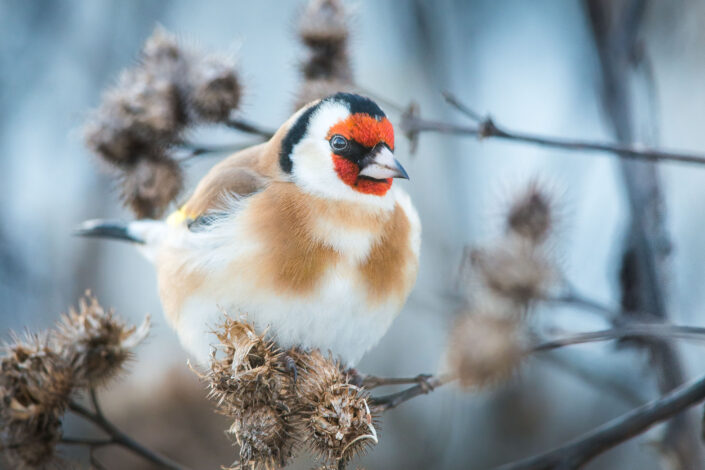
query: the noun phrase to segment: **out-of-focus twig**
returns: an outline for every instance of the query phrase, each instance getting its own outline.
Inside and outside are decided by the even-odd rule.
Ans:
[[[531,348],[531,352],[538,352],[547,351],[571,345],[575,345],[614,339],[633,338],[648,338],[692,340],[705,341],[705,328],[699,327],[674,325],[659,323],[632,323],[621,326],[592,332],[580,333],[549,341],[542,343]]]
[[[494,122],[490,117],[480,118],[480,114],[472,111],[451,94],[446,91],[446,98],[478,123],[471,125],[462,125],[425,119],[417,115],[415,107],[411,107],[404,113],[400,122],[401,131],[412,140],[421,132],[434,132],[460,135],[475,136],[481,139],[488,138],[496,138],[549,147],[581,151],[592,151],[612,153],[624,158],[652,161],[671,161],[689,163],[705,164],[705,155],[684,153],[646,147],[638,145],[629,145],[617,143],[608,143],[577,139],[570,139],[536,134],[511,130]]]
[[[214,145],[199,145],[188,142],[184,142],[178,146],[186,151],[184,155],[180,155],[174,158],[180,162],[184,162],[196,157],[204,155],[216,155],[224,153],[232,153],[258,144],[260,142],[251,142],[234,144]]]
[[[66,438],[62,439],[61,443],[72,445],[85,445],[91,448],[108,445],[119,445],[144,458],[164,468],[175,470],[188,470],[187,468],[156,452],[147,448],[132,438],[121,431],[104,416],[101,410],[96,396],[94,390],[91,390],[91,398],[95,411],[91,411],[78,403],[72,401],[69,405],[69,410],[78,415],[93,423],[111,437],[105,440],[97,440]]]
[[[583,0],[599,61],[599,88],[606,122],[619,142],[626,146],[637,140],[652,141],[656,138],[651,117],[657,110],[636,114],[634,97],[641,95],[646,103],[654,103],[655,84],[649,82],[653,77],[639,70],[638,65],[646,54],[644,43],[640,36],[648,4],[648,0]],[[659,179],[659,171],[656,165],[623,160],[620,164],[631,214],[631,223],[627,233],[620,269],[621,305],[625,315],[615,319],[616,326],[624,320],[643,321],[642,312],[650,312],[662,322],[668,322],[667,288],[669,284],[669,269],[667,265],[671,244],[665,217],[666,207]],[[683,413],[674,415],[667,425],[659,446],[666,467],[675,470],[705,470],[705,450],[697,437],[699,426],[693,414]],[[658,338],[629,342],[630,345],[639,346],[649,353],[650,362],[661,393],[666,394],[686,381],[687,376],[678,351],[670,344]],[[651,135],[644,133],[641,129],[651,129]],[[640,87],[639,83],[647,83],[647,88]]]
[[[579,438],[559,448],[540,455],[498,467],[496,470],[537,470],[578,469],[597,456],[625,441],[644,432],[658,423],[668,419],[705,400],[705,377],[693,383],[681,386],[660,398],[635,409],[601,426]]]
[[[271,138],[274,134],[276,130],[264,127],[241,118],[229,118],[224,124],[231,128],[247,133],[260,136],[266,139]]]

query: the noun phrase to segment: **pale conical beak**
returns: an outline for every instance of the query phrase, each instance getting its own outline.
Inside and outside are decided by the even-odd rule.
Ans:
[[[385,145],[373,152],[371,156],[364,159],[362,169],[358,175],[381,180],[389,178],[400,178],[409,179],[409,176],[403,167],[394,157],[391,151]]]

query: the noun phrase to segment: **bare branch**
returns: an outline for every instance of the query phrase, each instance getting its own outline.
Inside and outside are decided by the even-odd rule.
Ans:
[[[426,394],[447,383],[451,382],[454,378],[450,376],[446,375],[444,376],[432,376],[414,386],[397,393],[371,398],[370,405],[382,412],[392,409],[409,400],[420,395]]]
[[[539,352],[552,350],[567,346],[615,339],[630,338],[648,338],[679,339],[705,341],[705,328],[688,326],[682,326],[659,323],[633,323],[609,329],[572,335],[566,337],[545,342],[531,348],[530,352]]]
[[[106,441],[87,441],[81,442],[75,439],[63,440],[62,442],[66,444],[81,444],[93,446],[97,443],[104,445],[113,444],[122,446],[151,462],[165,468],[176,470],[187,470],[187,468],[145,447],[118,429],[104,417],[97,406],[96,413],[75,402],[69,403],[69,409],[76,414],[90,421],[110,436],[109,443]],[[91,393],[91,397],[95,407],[96,402],[94,393]]]
[[[434,132],[459,135],[475,136],[481,139],[486,138],[495,138],[561,149],[583,151],[592,151],[612,153],[624,158],[652,161],[671,161],[689,163],[705,164],[705,155],[683,153],[646,147],[638,145],[628,145],[616,143],[607,143],[585,140],[546,136],[512,130],[498,125],[489,117],[482,118],[477,125],[461,125],[424,119],[416,115],[415,111],[409,108],[402,117],[400,125],[402,131],[412,140],[421,132]],[[446,99],[458,109],[464,109],[466,115],[469,111],[475,120],[479,116],[457,100],[454,96],[446,92]]]
[[[646,431],[653,426],[705,400],[705,376],[691,384],[687,384],[675,389],[661,398],[637,408],[601,426],[564,446],[546,453],[499,467],[495,470],[535,470],[578,469],[597,456],[625,441]]]

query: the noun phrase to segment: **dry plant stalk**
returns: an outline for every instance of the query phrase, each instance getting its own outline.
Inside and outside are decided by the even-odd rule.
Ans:
[[[95,385],[101,385],[119,372],[130,355],[130,349],[143,340],[149,329],[148,319],[139,328],[127,326],[109,311],[104,310],[95,298],[88,294],[79,303],[79,311],[73,310],[63,316],[56,329],[40,334],[28,334],[23,338],[15,335],[11,343],[5,344],[0,362],[0,448],[14,468],[43,468],[58,461],[54,450],[62,437],[61,422],[73,395]]]
[[[339,363],[317,351],[306,352],[295,349],[283,351],[263,334],[257,334],[251,324],[226,318],[215,332],[219,342],[213,352],[210,368],[200,376],[207,383],[210,398],[216,403],[218,412],[234,419],[229,431],[240,447],[240,461],[232,468],[272,469],[286,465],[303,443],[320,459],[328,464],[346,462],[377,441],[373,415],[367,404],[367,392],[351,384]],[[294,382],[293,367],[298,373]]]

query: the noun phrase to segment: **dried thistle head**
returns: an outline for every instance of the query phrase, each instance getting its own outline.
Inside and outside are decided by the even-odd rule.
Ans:
[[[178,163],[165,155],[157,153],[148,158],[143,158],[125,172],[122,178],[122,197],[125,202],[133,211],[138,218],[157,218],[161,216],[172,201],[176,199],[183,189],[183,175],[182,170]]]
[[[161,26],[157,26],[150,37],[144,43],[140,58],[143,67],[155,73],[165,77],[169,77],[176,83],[180,84],[180,80],[184,75],[189,63],[192,59],[192,52],[181,45],[175,35],[171,33]]]
[[[507,231],[515,234],[534,244],[539,244],[546,240],[550,234],[554,224],[554,218],[553,203],[549,194],[536,182],[532,182],[527,188],[516,197],[510,206],[506,218],[506,223]]]
[[[55,460],[55,447],[61,436],[61,418],[67,407],[73,387],[73,370],[51,346],[49,336],[30,335],[23,339],[15,338],[12,344],[5,345],[3,357],[0,362],[0,449],[4,450],[10,461],[19,468],[37,468]]]
[[[534,300],[545,298],[556,277],[555,269],[542,250],[526,244],[507,240],[507,242],[491,249],[473,249],[470,253],[470,258],[473,269],[489,292],[499,298],[508,300],[515,304],[525,305]]]
[[[56,343],[66,361],[73,368],[76,387],[85,387],[102,384],[120,372],[131,355],[131,350],[148,335],[150,324],[148,316],[140,327],[133,326],[129,327],[109,310],[105,310],[94,296],[87,292],[85,297],[79,300],[78,310],[72,309],[62,317],[57,326]]]
[[[227,120],[232,112],[239,106],[241,97],[241,84],[233,61],[225,57],[212,54],[201,59],[191,72],[189,80],[192,90],[189,98],[189,102],[193,110],[201,119],[211,122],[223,122]]]
[[[302,403],[302,411],[305,439],[311,450],[320,458],[329,463],[341,461],[345,462],[366,451],[369,446],[377,443],[377,434],[375,426],[376,417],[370,409],[367,403],[369,396],[365,390],[348,383],[348,377],[342,372],[340,364],[316,350],[304,357],[305,368],[297,389],[298,400]]]
[[[209,398],[216,401],[218,412],[234,419],[229,432],[240,446],[240,468],[268,469],[283,466],[292,455],[297,442],[297,429],[298,417],[292,410],[295,404],[293,381],[282,365],[283,352],[272,342],[266,339],[263,334],[257,334],[252,325],[246,322],[226,318],[215,332],[219,343],[213,352],[210,367],[201,377],[206,382],[209,389]]]
[[[204,376],[209,388],[209,397],[217,403],[222,413],[235,417],[242,410],[258,405],[279,406],[284,391],[290,386],[288,375],[281,372],[281,359],[282,353],[273,342],[256,333],[252,325],[226,318],[215,332],[219,341],[217,349],[221,354],[219,358],[214,349],[209,369]]]
[[[301,64],[302,73],[305,80],[324,80],[332,82],[352,83],[352,72],[347,47],[349,32],[347,14],[341,0],[310,0],[300,19],[299,33],[302,43],[307,47],[307,56]]]
[[[172,81],[153,72],[138,68],[124,71],[115,87],[107,92],[100,107],[94,112],[85,129],[86,143],[91,150],[109,163],[123,167],[135,163],[146,150],[158,145],[163,145],[177,139],[184,129],[186,112],[176,84]]]
[[[479,388],[496,383],[507,378],[519,365],[525,353],[526,341],[525,333],[522,322],[517,316],[495,315],[484,313],[464,314],[454,326],[449,342],[449,347],[447,357],[449,366],[452,374],[457,377],[460,385],[465,388]]]
[[[234,437],[240,448],[240,460],[238,468],[264,469],[266,470],[284,467],[292,455],[295,441],[292,435],[292,427],[280,410],[269,406],[254,406],[241,411],[228,432]]]

